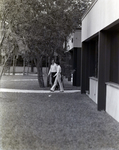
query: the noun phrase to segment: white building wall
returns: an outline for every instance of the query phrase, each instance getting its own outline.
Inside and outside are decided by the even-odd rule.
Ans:
[[[67,51],[71,50],[74,46],[72,45],[74,45],[72,41],[73,37],[74,37],[74,33],[73,33],[68,37],[67,44]]]
[[[69,36],[67,44],[67,51],[68,51],[75,47],[80,48],[81,48],[81,44],[82,46],[81,41],[81,30],[77,30]]]
[[[106,86],[106,112],[116,120],[119,122],[119,85],[117,84],[111,83],[107,83]]]
[[[73,38],[74,44],[73,46],[76,47],[81,48],[82,47],[81,44],[82,46],[81,41],[81,30],[77,30],[74,34],[74,40]]]
[[[97,1],[94,5],[87,13],[88,14],[85,14],[83,19],[82,20],[82,42],[84,41],[101,30],[106,27],[110,24],[114,22],[119,19],[119,0],[97,0]]]
[[[94,77],[90,77],[89,84],[89,88],[90,86],[89,91],[89,97],[97,104],[98,90],[98,79]]]

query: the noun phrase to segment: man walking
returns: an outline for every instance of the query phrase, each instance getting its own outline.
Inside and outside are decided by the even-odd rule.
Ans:
[[[54,76],[57,72],[57,66],[53,58],[52,61],[48,75],[48,76],[51,75],[51,80],[53,86],[56,76],[55,78]]]
[[[59,62],[57,62],[57,72],[54,76],[55,78],[56,76],[55,81],[53,85],[50,90],[50,91],[54,92],[54,91],[56,87],[58,82],[60,88],[60,92],[64,92],[63,85],[61,79],[61,67]]]

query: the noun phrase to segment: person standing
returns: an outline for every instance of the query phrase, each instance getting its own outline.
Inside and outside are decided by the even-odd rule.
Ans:
[[[60,92],[64,92],[63,85],[61,79],[61,67],[59,62],[55,63],[57,64],[57,73],[53,76],[56,77],[53,85],[50,90],[51,91],[53,91],[53,93],[56,87],[58,82],[60,88]]]
[[[53,58],[52,61],[48,75],[48,76],[51,75],[51,80],[52,86],[54,83],[55,79],[54,75],[56,74],[57,70],[57,66]]]

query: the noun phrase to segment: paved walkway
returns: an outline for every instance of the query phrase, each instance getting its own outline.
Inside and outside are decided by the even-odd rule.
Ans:
[[[4,88],[0,88],[0,92],[4,93],[2,92],[7,93],[5,92],[10,93],[35,93],[33,94],[38,93],[50,93],[48,94],[55,93],[61,93],[61,92],[57,90],[57,91],[52,92],[49,90],[44,90],[46,89],[42,90],[27,90],[23,89],[25,90],[19,89],[10,89]],[[73,93],[80,92],[80,90],[66,90],[62,93]]]
[[[86,95],[82,95],[80,92],[72,93],[51,93],[49,97],[49,93],[20,93],[16,92],[16,93],[1,92],[0,99],[0,150],[119,150],[119,123],[117,122],[104,111],[99,112],[95,103],[91,100]],[[30,90],[33,85],[36,85],[36,82],[29,81],[24,87],[22,82],[18,85],[12,83],[14,82],[8,82],[5,86],[5,80],[4,83],[4,87],[7,88],[11,86],[22,89],[21,86],[25,89],[29,89]],[[37,86],[33,89],[37,89]]]

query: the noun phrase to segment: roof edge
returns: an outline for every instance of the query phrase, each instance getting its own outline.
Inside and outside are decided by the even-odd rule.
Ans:
[[[84,19],[91,10],[95,4],[96,4],[98,0],[95,0],[89,7],[85,12],[82,17],[82,21]]]

